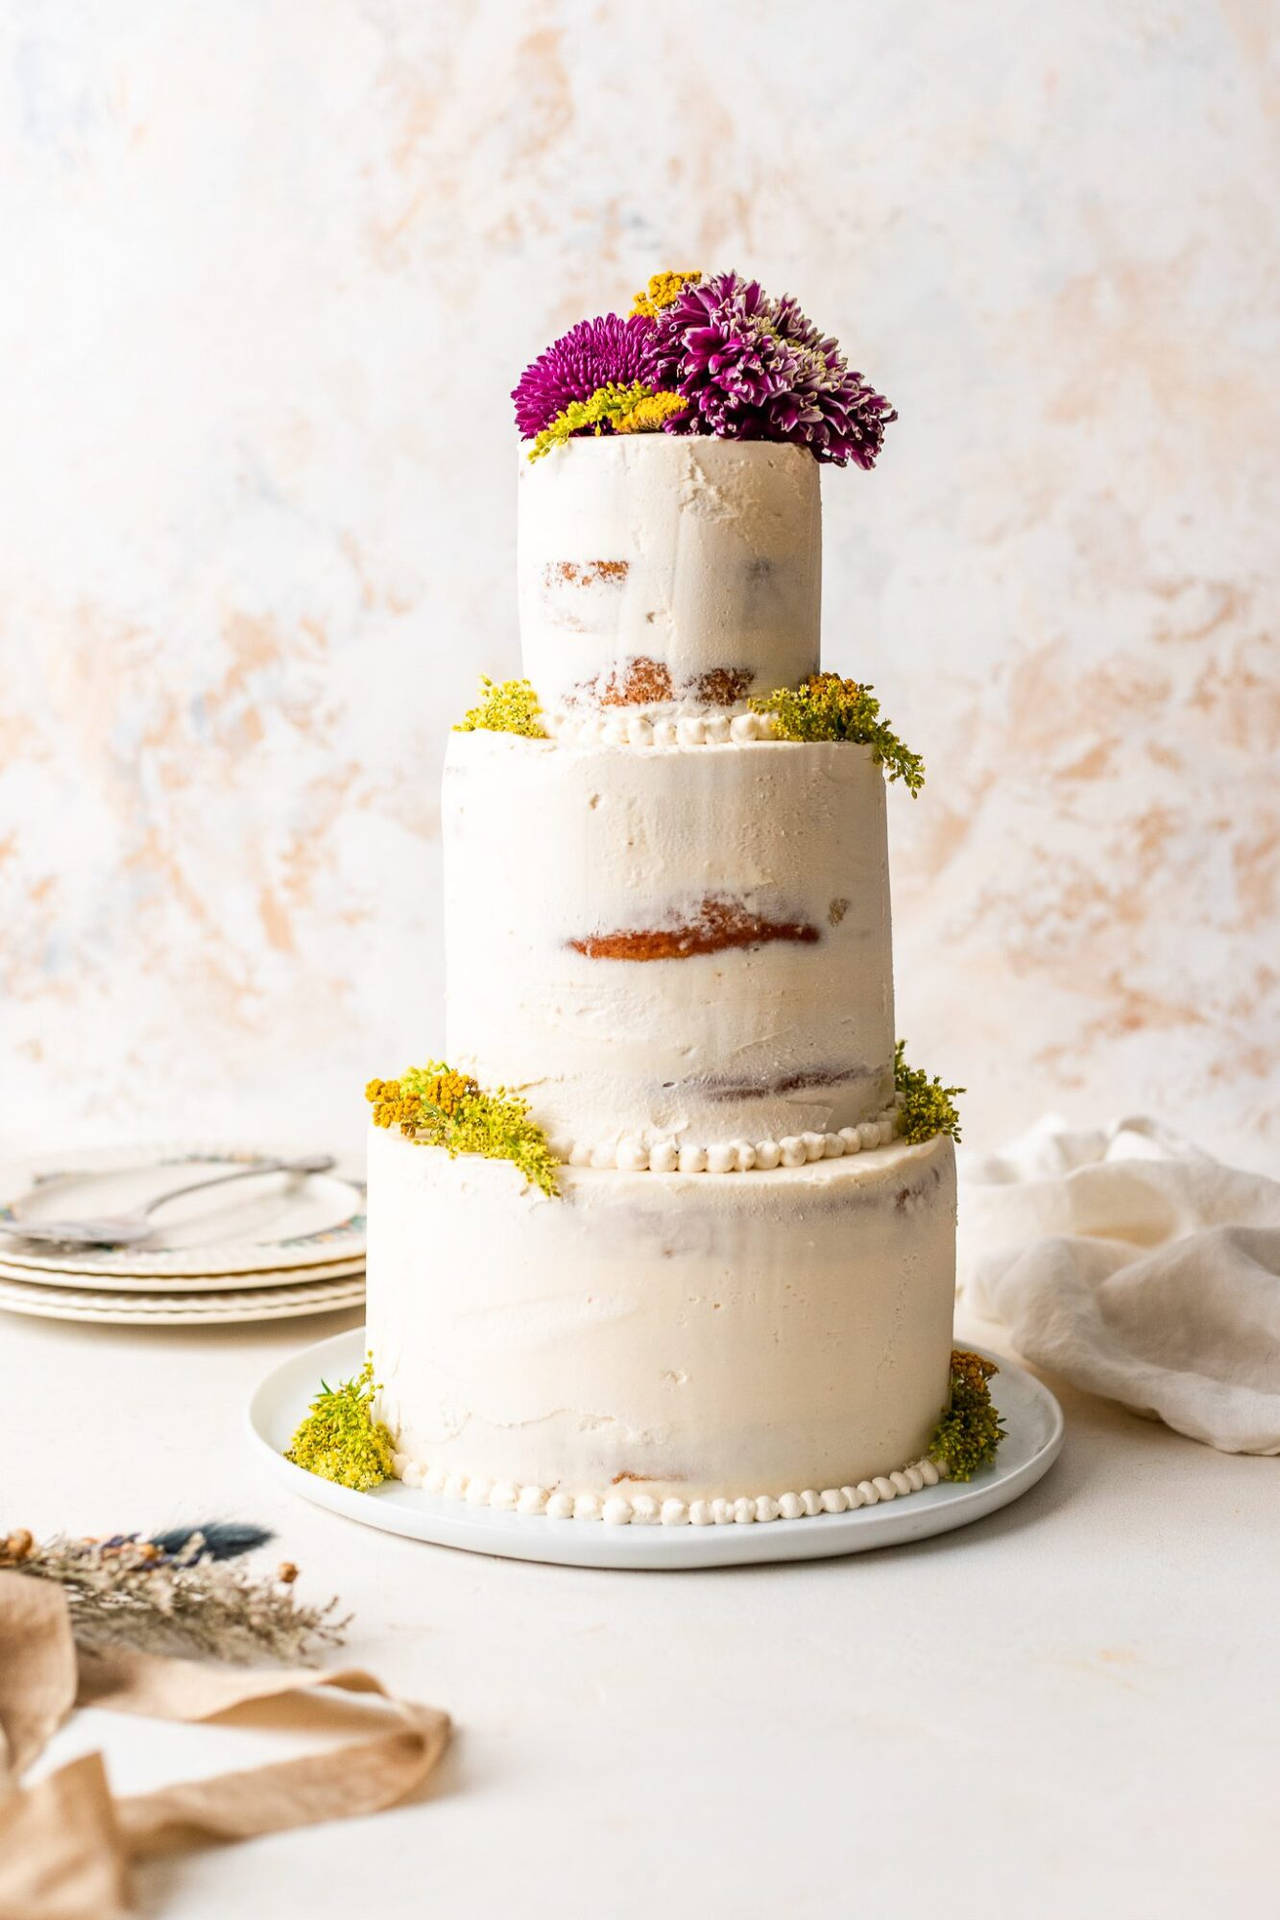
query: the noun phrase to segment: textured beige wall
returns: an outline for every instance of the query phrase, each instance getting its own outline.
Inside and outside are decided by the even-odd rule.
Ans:
[[[238,1135],[300,1118],[321,1139],[355,1136],[361,1081],[431,1047],[440,1025],[437,781],[443,733],[482,670],[514,669],[512,379],[562,325],[620,300],[661,264],[737,265],[798,296],[901,408],[879,473],[826,475],[828,661],[872,679],[931,774],[919,803],[893,793],[900,1024],[920,1059],[969,1085],[969,1137],[987,1143],[1051,1104],[1079,1117],[1144,1106],[1253,1161],[1276,1147],[1280,689],[1276,653],[1280,76],[1276,10],[1254,0],[919,0],[574,4],[569,0],[224,0],[218,5],[17,0],[0,14],[0,198],[8,265],[0,283],[0,610],[5,661],[0,703],[1,1131],[6,1142],[182,1131]]]

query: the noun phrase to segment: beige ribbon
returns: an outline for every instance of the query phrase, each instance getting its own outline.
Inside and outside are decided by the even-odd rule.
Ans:
[[[331,1672],[237,1671],[123,1649],[90,1654],[75,1646],[66,1598],[57,1586],[27,1575],[0,1572],[0,1920],[107,1920],[126,1911],[128,1859],[216,1841],[233,1841],[326,1820],[372,1813],[403,1800],[429,1775],[447,1744],[451,1723],[443,1711],[392,1698],[376,1678],[358,1669]],[[35,1786],[21,1788],[19,1778],[77,1704],[196,1724],[244,1717],[349,1738],[335,1749],[126,1797],[112,1796],[100,1754],[75,1759]]]

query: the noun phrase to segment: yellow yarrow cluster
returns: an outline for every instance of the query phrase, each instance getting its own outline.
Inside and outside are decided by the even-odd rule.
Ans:
[[[384,1128],[399,1126],[405,1131],[412,1131],[420,1105],[415,1099],[405,1099],[398,1081],[384,1081],[374,1078],[366,1085],[365,1096],[373,1108],[372,1118],[375,1125]]]
[[[686,285],[699,283],[702,277],[701,272],[696,270],[685,271],[667,270],[650,276],[647,288],[635,293],[631,316],[657,317],[660,312],[674,303]]]
[[[688,403],[683,396],[660,390],[640,400],[626,413],[617,418],[613,424],[615,433],[622,434],[660,430],[667,418],[687,409]]]
[[[511,1160],[531,1183],[552,1198],[558,1193],[558,1163],[539,1127],[529,1117],[528,1102],[502,1088],[486,1093],[474,1079],[439,1062],[430,1062],[421,1068],[409,1068],[395,1081],[370,1080],[364,1094],[372,1107],[374,1124],[381,1127],[399,1126],[401,1133],[421,1144],[443,1147],[453,1157],[461,1153]]]
[[[399,1126],[402,1132],[411,1133],[434,1118],[450,1119],[457,1116],[467,1100],[480,1095],[479,1085],[473,1078],[441,1066],[422,1071],[411,1069],[401,1080],[389,1081],[374,1079],[366,1084],[365,1097],[373,1106],[373,1124],[385,1128]]]
[[[445,1117],[455,1117],[466,1100],[481,1093],[475,1078],[444,1067],[423,1070],[420,1076],[414,1069],[409,1072],[420,1102],[429,1108],[436,1110]]]
[[[504,731],[531,738],[546,738],[540,717],[542,712],[536,691],[527,680],[513,680],[497,683],[481,676],[481,699],[452,730],[459,731]]]

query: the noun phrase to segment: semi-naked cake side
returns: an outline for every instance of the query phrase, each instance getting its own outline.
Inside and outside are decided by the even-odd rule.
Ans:
[[[427,1152],[383,1129],[370,1141],[368,1338],[382,1386],[381,1407],[412,1478],[488,1500],[497,1486],[593,1501],[764,1497],[857,1484],[919,1460],[946,1401],[953,1312],[954,1161],[949,1139],[893,1146],[791,1168],[718,1176],[566,1169],[559,1198],[530,1194],[516,1169],[501,1162]]]
[[[867,747],[846,743],[749,742],[687,748],[573,745],[477,731],[451,736],[441,810],[445,855],[446,1055],[483,1084],[518,1085],[555,1142],[591,1154],[652,1148],[667,1140],[685,1149],[856,1126],[892,1112],[894,1040],[885,782]]]
[[[906,1074],[895,1041],[886,814],[887,779],[918,789],[923,769],[882,722],[868,688],[819,674],[820,460],[872,464],[889,410],[788,302],[773,302],[758,333],[759,290],[726,275],[695,299],[697,275],[659,276],[631,320],[584,323],[532,368],[515,396],[522,431],[535,442],[519,486],[519,590],[525,683],[507,683],[451,737],[443,786],[448,1064],[370,1086],[368,1340],[398,1474],[409,1484],[530,1515],[674,1524],[795,1518],[916,1491],[940,1477],[931,1447],[953,1383],[954,1091]],[[738,330],[792,385],[779,407],[757,383],[735,413],[699,384],[727,363]],[[581,368],[604,340],[620,372],[588,393]],[[565,409],[566,366],[583,394]]]

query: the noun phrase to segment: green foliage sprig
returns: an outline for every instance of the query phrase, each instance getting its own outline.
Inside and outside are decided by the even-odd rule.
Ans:
[[[880,714],[880,707],[871,687],[830,673],[818,673],[807,678],[797,689],[782,688],[749,701],[755,711],[774,715],[776,736],[793,741],[851,741],[871,746],[891,781],[902,780],[914,798],[924,786],[925,774],[923,758],[907,748]]]
[[[950,1401],[926,1451],[950,1480],[967,1481],[982,1467],[993,1463],[1006,1431],[992,1402],[988,1381],[998,1370],[996,1364],[968,1350],[953,1350],[951,1357]]]
[[[378,1388],[373,1379],[373,1360],[369,1356],[357,1376],[332,1388],[322,1380],[320,1391],[311,1402],[310,1411],[297,1428],[285,1457],[307,1471],[357,1491],[370,1491],[393,1474],[393,1442],[388,1428],[373,1416],[372,1404]]]
[[[683,410],[687,403],[676,396],[665,396],[655,411],[652,404],[657,397],[652,386],[637,380],[626,385],[610,382],[595,389],[588,398],[571,402],[536,435],[528,455],[529,461],[535,461],[547,453],[552,446],[563,444],[578,433],[590,430],[599,435],[607,429],[626,431],[659,426],[666,413]]]
[[[917,1144],[944,1133],[958,1142],[961,1137],[961,1124],[954,1097],[965,1092],[965,1087],[944,1086],[936,1076],[931,1079],[921,1070],[910,1067],[905,1060],[905,1042],[900,1040],[896,1045],[894,1070],[900,1134],[908,1143]]]
[[[559,1165],[541,1128],[529,1119],[528,1102],[502,1088],[487,1093],[475,1080],[439,1062],[428,1062],[424,1067],[407,1069],[396,1081],[371,1080],[364,1091],[373,1109],[373,1124],[383,1127],[399,1126],[401,1132],[419,1143],[444,1147],[452,1157],[467,1153],[513,1162],[530,1182],[550,1197],[557,1196]]]
[[[540,716],[542,711],[538,697],[532,685],[527,680],[511,680],[496,684],[483,675],[480,682],[481,696],[479,703],[465,714],[463,720],[455,725],[454,731],[503,731],[531,738],[547,738]]]

